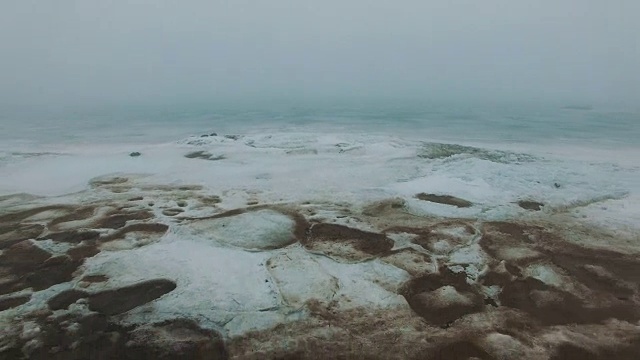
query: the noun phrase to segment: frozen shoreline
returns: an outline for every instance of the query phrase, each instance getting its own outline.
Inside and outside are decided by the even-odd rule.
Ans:
[[[414,347],[420,337],[429,333],[434,342],[416,347],[414,351],[429,353],[453,343],[469,346],[475,357],[486,352],[498,357],[505,348],[526,358],[544,358],[564,345],[600,351],[615,343],[626,352],[624,343],[640,337],[637,328],[640,312],[636,275],[640,269],[640,254],[637,167],[598,161],[552,158],[518,152],[403,140],[395,137],[298,134],[264,134],[232,137],[208,136],[137,149],[83,150],[61,155],[18,156],[3,165],[2,192],[38,194],[0,196],[1,257],[11,264],[1,282],[7,309],[0,312],[0,321],[16,331],[5,335],[24,353],[48,349],[47,321],[71,316],[80,333],[64,335],[93,346],[81,333],[97,330],[81,324],[89,314],[105,314],[108,325],[137,344],[139,333],[168,333],[159,347],[185,342],[166,329],[189,329],[190,338],[220,339],[231,356],[240,358],[300,351],[316,351],[314,345],[358,356],[386,345],[389,356],[401,354],[394,346]],[[507,319],[535,324],[533,333],[504,324]],[[383,320],[385,331],[366,324]],[[345,344],[345,332],[357,334]],[[476,332],[487,335],[474,338],[463,335]],[[388,336],[396,337],[396,345],[390,346]],[[142,152],[140,157],[128,156],[134,150]],[[118,340],[111,346],[128,348]],[[33,313],[33,321],[20,320]],[[379,337],[379,345],[368,342]]]
[[[639,223],[640,169],[640,150],[626,149],[614,150],[543,146],[518,148],[507,144],[483,147],[408,140],[397,137],[350,134],[270,133],[271,134],[196,136],[175,142],[141,146],[125,145],[80,145],[6,152],[0,159],[0,194],[27,193],[42,196],[57,196],[85,190],[90,179],[110,174],[144,174],[144,182],[172,184],[197,184],[224,196],[230,207],[237,207],[250,198],[264,202],[315,200],[333,202],[344,200],[361,203],[397,196],[406,197],[422,192],[459,196],[475,203],[470,209],[452,209],[413,201],[409,205],[415,212],[445,216],[478,216],[482,218],[497,218],[524,213],[515,203],[522,200],[534,200],[545,204],[545,212],[574,207],[576,217],[585,216],[604,225],[611,219],[610,224],[625,229]],[[129,157],[129,152],[142,152],[141,157]]]

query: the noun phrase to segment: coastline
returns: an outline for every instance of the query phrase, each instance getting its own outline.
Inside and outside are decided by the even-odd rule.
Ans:
[[[38,195],[17,194],[1,196],[0,233],[3,264],[0,321],[6,326],[1,351],[33,358],[86,356],[90,348],[104,356],[134,357],[142,353],[168,357],[177,348],[182,356],[243,359],[285,356],[315,358],[337,354],[383,358],[446,358],[459,353],[488,359],[517,355],[523,358],[560,358],[569,354],[628,357],[638,351],[640,308],[638,283],[640,244],[633,177],[638,169],[609,163],[550,159],[530,154],[448,144],[416,142],[392,137],[364,137],[337,135],[265,134],[253,135],[192,137],[175,143],[143,148],[140,157],[130,157],[126,151],[31,158],[13,164],[18,169],[26,164],[41,172],[54,168],[60,175],[32,183],[4,177],[2,184],[49,186]],[[71,183],[68,169],[84,169]],[[31,175],[26,169],[12,176]]]

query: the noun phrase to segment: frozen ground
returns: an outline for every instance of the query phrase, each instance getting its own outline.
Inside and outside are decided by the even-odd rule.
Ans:
[[[640,349],[640,295],[640,149],[581,152],[574,149],[529,148],[517,151],[509,146],[441,144],[384,135],[284,133],[196,136],[171,143],[133,146],[98,145],[6,150],[0,159],[0,320],[3,325],[0,353],[33,358],[80,358],[101,339],[103,356],[132,356],[138,351],[170,352],[179,342],[181,351],[244,359],[285,356],[322,357],[337,353],[388,358],[505,358],[558,359],[571,355],[628,358]]]

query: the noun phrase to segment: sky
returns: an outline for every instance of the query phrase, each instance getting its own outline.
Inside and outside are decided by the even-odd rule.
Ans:
[[[634,0],[450,0],[314,0],[188,0],[118,0],[4,0],[0,2],[0,105],[181,103],[227,99],[332,98],[360,97],[476,101],[554,100],[575,103],[640,103],[640,1]]]

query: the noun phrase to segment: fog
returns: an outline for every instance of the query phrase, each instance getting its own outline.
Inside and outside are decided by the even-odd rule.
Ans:
[[[478,101],[556,101],[583,104],[640,102],[640,2],[636,0],[555,0],[519,1],[507,0],[397,1],[213,0],[169,1],[160,0],[102,1],[86,0],[3,0],[0,4],[0,105],[11,105],[177,103],[253,99],[373,98]]]

